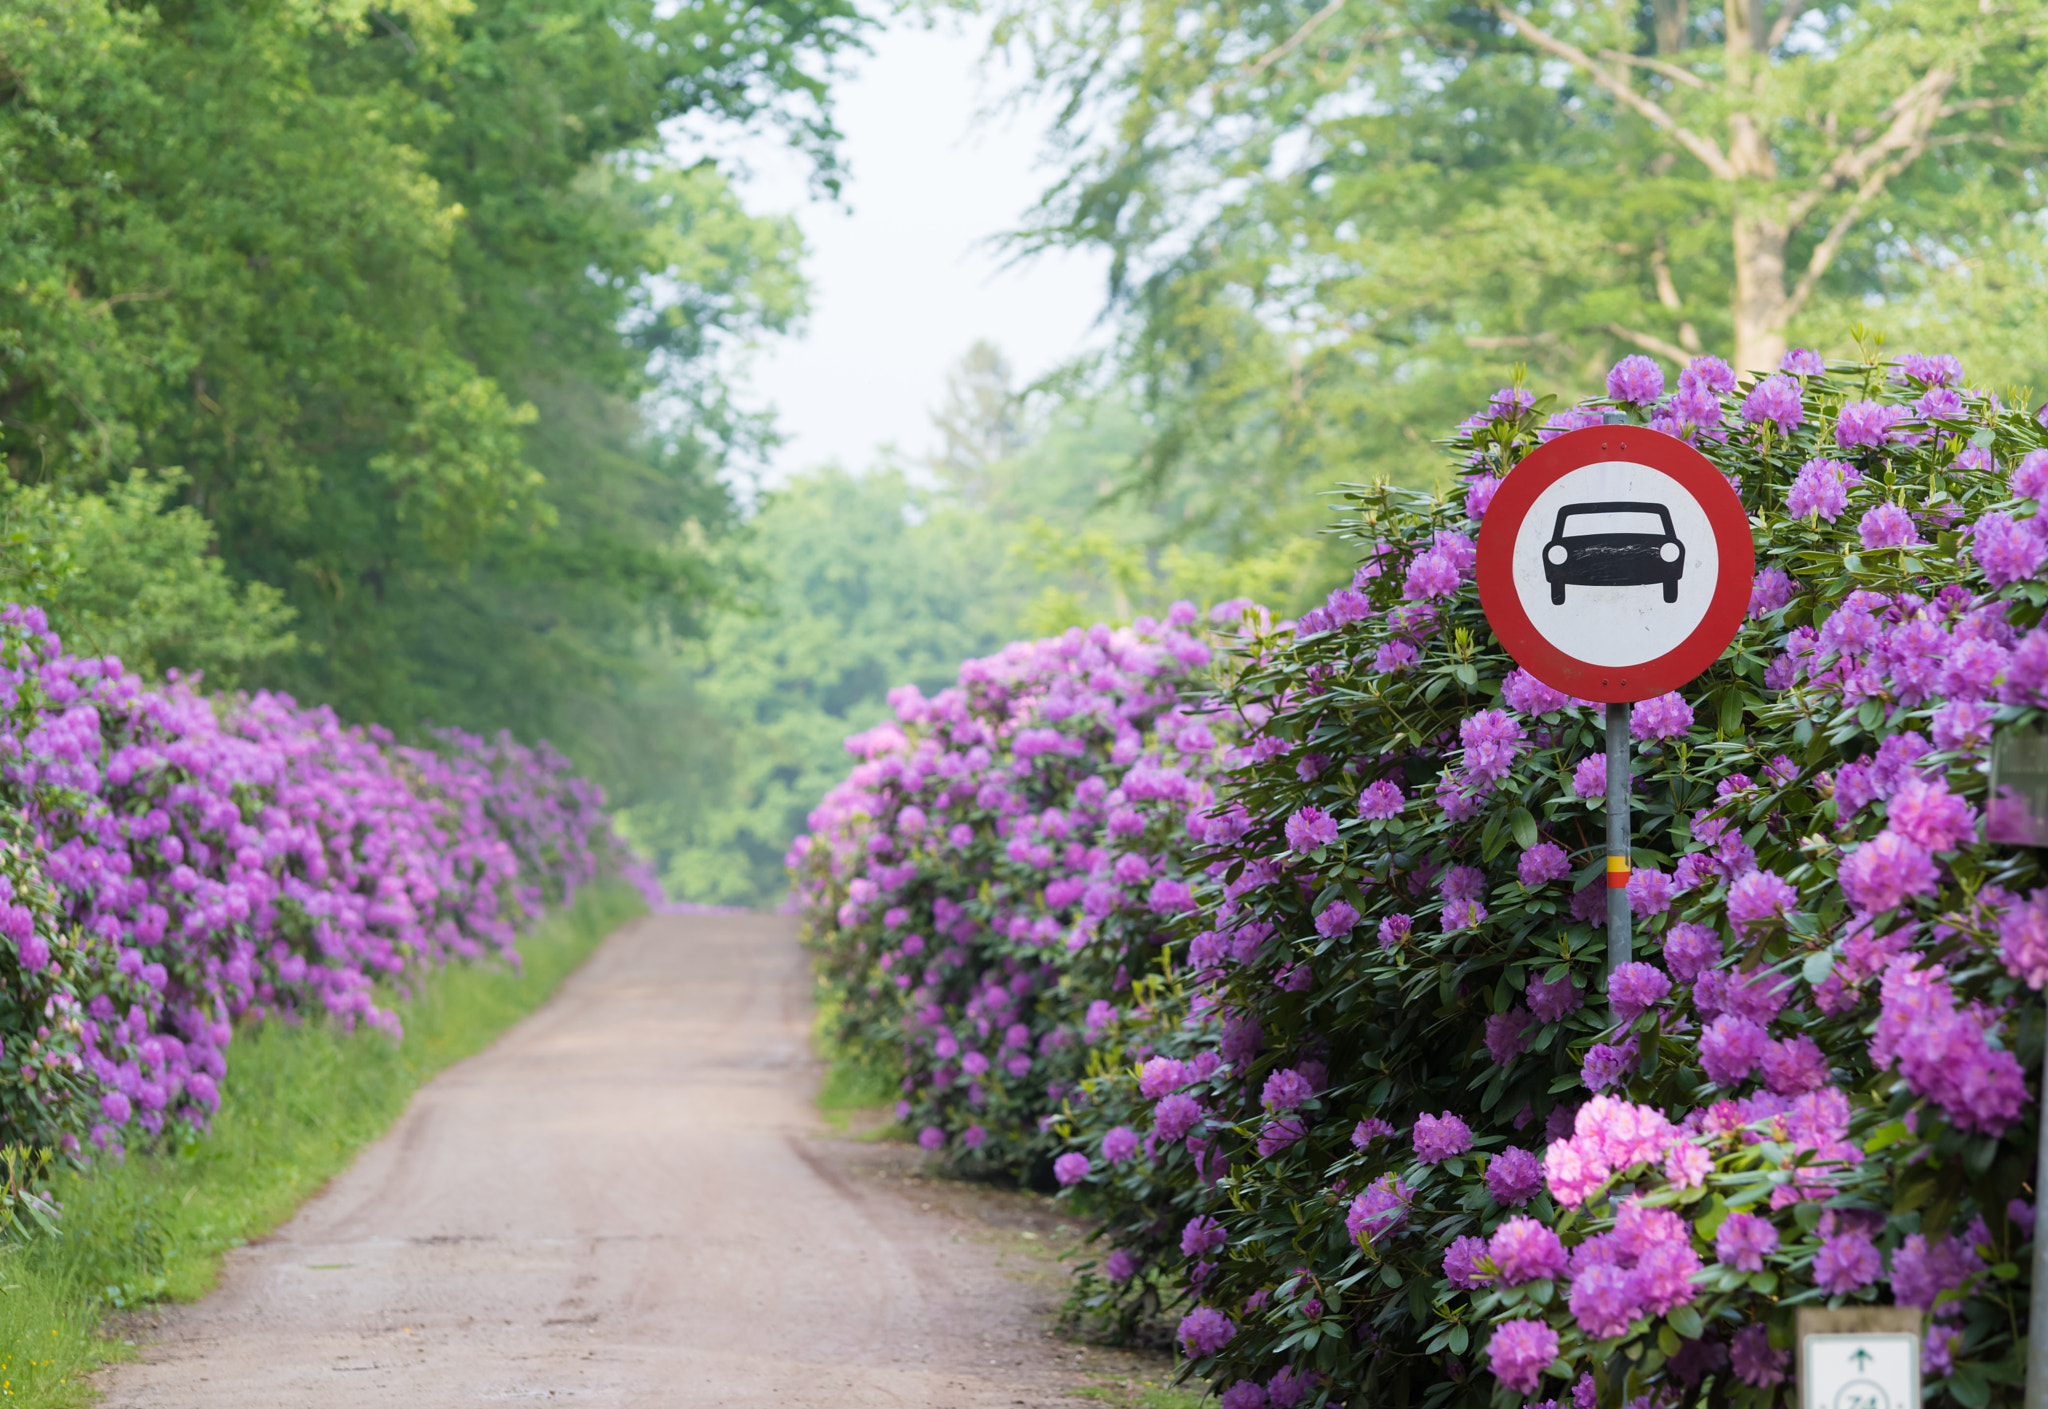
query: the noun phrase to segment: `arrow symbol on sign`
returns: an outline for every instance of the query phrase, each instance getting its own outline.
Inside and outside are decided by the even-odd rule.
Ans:
[[[1867,1369],[1868,1365],[1873,1358],[1867,1350],[1859,1347],[1849,1358],[1855,1363],[1859,1371]]]

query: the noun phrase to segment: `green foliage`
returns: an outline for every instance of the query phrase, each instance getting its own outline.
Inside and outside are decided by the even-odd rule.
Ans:
[[[766,496],[721,563],[734,584],[735,606],[714,616],[702,641],[682,644],[677,672],[642,698],[670,716],[675,754],[654,764],[665,781],[625,812],[623,827],[642,850],[655,857],[671,893],[707,902],[769,904],[786,889],[783,855],[819,796],[848,770],[844,738],[888,716],[887,690],[904,683],[932,692],[952,683],[958,664],[1013,639],[1161,611],[1179,597],[1204,602],[1257,593],[1278,604],[1306,605],[1344,572],[1328,539],[1284,539],[1266,553],[1231,561],[1216,541],[1196,533],[1174,501],[1143,505],[1120,493],[1144,434],[1133,412],[1119,400],[1020,398],[996,350],[983,344],[966,358],[938,421],[946,447],[922,475],[889,465],[860,476],[830,468],[799,476]]]
[[[711,588],[702,544],[729,512],[717,475],[725,456],[760,444],[762,427],[729,406],[710,357],[725,341],[784,326],[802,307],[793,226],[747,216],[715,170],[668,161],[661,129],[675,120],[782,124],[832,174],[820,61],[850,43],[858,22],[845,0],[665,5],[649,0],[417,0],[386,7],[205,0],[134,9],[96,0],[31,0],[0,15],[0,454],[14,478],[67,494],[123,481],[131,467],[184,471],[183,499],[213,522],[227,580],[269,584],[297,612],[298,653],[265,653],[281,618],[258,615],[249,641],[212,640],[212,664],[334,704],[348,717],[549,733],[617,779],[649,726],[624,705],[650,639],[688,625]],[[163,665],[197,643],[165,642]]]
[[[1985,8],[1972,0],[1897,5],[1468,3],[1464,0],[1161,5],[1134,0],[1012,0],[998,37],[1030,53],[1037,85],[1061,101],[1054,147],[1063,168],[1020,241],[1024,248],[1087,246],[1108,251],[1124,335],[1115,370],[1141,384],[1152,423],[1139,482],[1182,488],[1239,552],[1312,528],[1316,488],[1372,473],[1420,486],[1443,473],[1427,443],[1524,359],[1567,394],[1590,394],[1618,353],[1645,350],[1671,361],[1714,350],[1745,369],[1774,366],[1786,336],[1825,341],[1853,317],[1878,318],[1972,359],[2039,383],[2044,362],[2034,327],[2044,255],[2036,168],[2048,143],[2034,7]]]
[[[158,679],[169,669],[203,673],[212,688],[233,689],[241,672],[295,649],[291,611],[277,590],[259,581],[237,585],[210,549],[213,527],[190,505],[169,506],[181,477],[140,472],[100,493],[69,493],[44,485],[10,487],[0,510],[7,533],[0,569],[6,600],[43,607],[68,650],[85,656],[117,655],[128,666]]]
[[[81,1377],[110,1352],[94,1331],[102,1311],[162,1298],[193,1299],[211,1289],[223,1254],[278,1225],[390,1126],[422,1084],[440,1070],[476,1052],[545,1000],[608,934],[645,907],[637,892],[621,881],[586,886],[570,909],[556,912],[520,938],[521,967],[485,962],[450,967],[431,976],[400,1007],[406,1034],[399,1044],[367,1029],[349,1035],[324,1022],[262,1023],[236,1035],[222,1106],[209,1135],[188,1145],[61,1175],[50,1187],[63,1209],[60,1231],[0,1261],[0,1349],[21,1402],[52,1406],[87,1402]]]

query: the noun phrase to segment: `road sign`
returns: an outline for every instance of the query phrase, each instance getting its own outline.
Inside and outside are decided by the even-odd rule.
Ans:
[[[1599,426],[1568,432],[1533,451],[1509,473],[1486,511],[1478,543],[1478,588],[1486,617],[1509,654],[1537,680],[1583,698],[1621,704],[1673,691],[1705,670],[1724,650],[1746,616],[1755,571],[1749,520],[1729,482],[1701,453],[1675,437],[1637,426]]]
[[[1862,1334],[1808,1334],[1801,1337],[1799,1381],[1801,1390],[1801,1409],[1921,1409],[1920,1366],[1920,1337],[1910,1334],[1873,1332]]]

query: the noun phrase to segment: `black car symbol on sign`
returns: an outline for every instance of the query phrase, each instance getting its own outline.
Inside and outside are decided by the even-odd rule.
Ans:
[[[1596,502],[1567,505],[1559,510],[1552,537],[1543,550],[1543,563],[1553,605],[1564,605],[1567,585],[1596,586],[1644,586],[1661,583],[1665,603],[1675,603],[1685,563],[1684,545],[1675,537],[1671,517],[1665,505],[1641,502]],[[1661,531],[1600,531],[1602,525],[1581,523],[1577,532],[1568,531],[1571,519],[1594,516],[1624,516],[1634,521],[1633,528],[1647,530],[1649,517],[1661,524]]]

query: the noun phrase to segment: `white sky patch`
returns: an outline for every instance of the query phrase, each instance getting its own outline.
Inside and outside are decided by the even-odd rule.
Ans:
[[[908,16],[869,36],[873,54],[849,58],[834,91],[846,177],[840,206],[816,199],[809,169],[773,132],[731,139],[680,131],[673,140],[682,156],[714,155],[729,173],[741,167],[740,188],[750,211],[796,213],[806,238],[813,313],[799,335],[762,345],[747,358],[739,383],[748,404],[773,404],[786,440],[767,468],[769,483],[825,462],[863,469],[884,445],[915,457],[937,446],[929,415],[943,399],[946,374],[978,338],[996,343],[1025,383],[1110,340],[1096,321],[1106,292],[1107,255],[1053,252],[1011,266],[992,239],[1016,227],[1055,174],[1037,163],[1052,114],[1046,107],[1009,109],[981,122],[1023,77],[996,61],[984,71],[985,27],[923,29]]]

